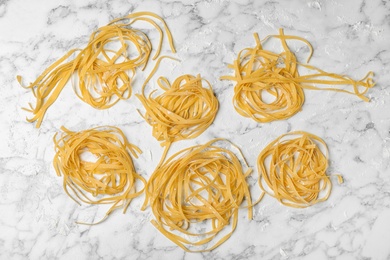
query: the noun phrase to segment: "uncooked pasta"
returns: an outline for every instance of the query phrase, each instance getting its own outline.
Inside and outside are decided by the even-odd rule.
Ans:
[[[160,54],[164,32],[156,22],[162,23],[172,51],[175,52],[172,36],[164,20],[156,14],[149,12],[137,12],[113,21],[94,32],[90,37],[89,42],[84,49],[74,49],[52,64],[33,82],[26,87],[32,91],[36,100],[35,105],[31,104],[25,109],[33,114],[32,118],[26,119],[30,122],[36,122],[36,127],[40,127],[44,116],[47,110],[55,101],[71,77],[76,74],[76,78],[72,81],[75,92],[80,99],[97,109],[108,109],[122,99],[126,99],[131,96],[133,79],[137,68],[145,69],[152,51],[152,44],[147,35],[142,31],[132,27],[135,22],[142,21],[149,23],[161,34],[158,46],[153,58],[156,59]],[[18,81],[22,85],[22,78],[17,76]]]
[[[153,136],[159,141],[161,141],[161,145],[166,147],[164,154],[161,160],[162,162],[171,144],[176,141],[194,138],[198,136],[208,128],[214,120],[217,113],[219,104],[217,99],[214,95],[211,85],[208,81],[202,79],[200,75],[195,76],[191,75],[183,75],[175,79],[171,86],[167,78],[163,77],[158,78],[157,82],[159,86],[164,92],[159,95],[155,96],[156,90],[152,91],[147,97],[145,94],[145,84],[141,95],[137,95],[144,107],[146,111],[143,117],[146,121],[153,129]],[[207,87],[202,86],[204,81],[207,85]]]
[[[309,133],[301,131],[286,133],[273,141],[262,151],[258,157],[259,183],[261,189],[268,194],[274,197],[284,205],[292,207],[303,208],[327,200],[330,194],[332,184],[330,178],[326,173],[328,166],[328,152],[326,143],[319,137]],[[341,175],[337,175],[339,183],[343,182]]]
[[[282,29],[279,30],[280,34],[267,36],[263,41],[263,43],[272,38],[276,38],[281,41],[283,48],[283,52],[277,53],[264,49],[260,40],[256,32],[254,35],[257,45],[253,48],[246,48],[240,51],[234,63],[229,65],[229,68],[234,69],[235,76],[224,76],[220,79],[228,79],[236,82],[234,89],[233,103],[236,110],[242,116],[251,118],[258,122],[262,123],[286,119],[300,111],[305,100],[304,89],[319,90],[327,90],[346,93],[353,94],[365,101],[370,101],[365,95],[370,88],[375,85],[372,79],[373,73],[371,71],[362,79],[357,81],[347,76],[329,73],[310,65],[299,62],[294,54],[287,45],[287,40],[295,40],[300,41],[307,45],[310,50],[310,53],[306,63],[308,63],[313,53],[313,49],[310,43],[301,37],[285,35]],[[319,87],[314,84],[325,85],[351,85],[353,90],[344,89],[332,87]],[[312,71],[312,74],[300,75],[298,69],[301,66]]]
[[[149,203],[155,218],[152,222],[157,229],[168,238],[186,251],[206,251],[214,249],[225,241],[231,236],[237,225],[239,208],[245,199],[247,203],[249,219],[252,219],[252,206],[251,197],[246,178],[252,172],[242,156],[242,164],[234,152],[218,144],[224,139],[215,139],[203,145],[199,145],[187,148],[173,155],[157,168],[149,179],[146,190],[146,198],[144,208]],[[205,231],[196,231],[199,226],[203,227]],[[248,170],[243,170],[244,165]],[[225,233],[218,237],[221,232]],[[211,241],[213,245],[208,246]],[[200,247],[200,250],[193,250]],[[225,231],[230,227],[230,231]]]
[[[78,132],[71,131],[62,126],[62,132],[57,138],[57,133],[53,138],[56,153],[53,162],[57,175],[63,177],[63,187],[68,196],[78,203],[83,202],[89,204],[112,204],[103,221],[114,209],[123,208],[124,214],[132,199],[140,195],[144,192],[144,188],[140,189],[135,186],[142,184],[146,185],[145,179],[135,171],[131,155],[136,158],[141,151],[138,147],[129,143],[123,133],[119,128],[111,126],[98,127]]]

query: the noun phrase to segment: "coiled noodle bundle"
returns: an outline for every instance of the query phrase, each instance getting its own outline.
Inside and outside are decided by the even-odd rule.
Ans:
[[[136,190],[137,181],[146,185],[145,179],[135,171],[132,159],[129,153],[138,159],[137,153],[141,153],[139,148],[129,143],[121,130],[115,127],[109,126],[94,128],[78,132],[74,132],[62,127],[62,132],[58,139],[56,134],[53,139],[56,153],[53,162],[54,167],[58,176],[63,176],[63,187],[68,196],[78,203],[83,202],[89,204],[113,204],[106,214],[106,217],[115,209],[123,207],[124,214],[132,199],[143,193],[144,189]],[[89,156],[95,158],[91,160],[85,158]]]
[[[246,179],[251,172],[250,167],[244,174],[242,165],[236,155],[232,151],[215,145],[220,139],[215,139],[203,145],[194,146],[180,151],[172,156],[154,171],[147,184],[145,206],[148,202],[156,219],[151,221],[157,229],[168,238],[186,251],[193,251],[188,246],[200,247],[211,241],[230,224],[231,231],[224,235],[212,246],[199,251],[212,250],[228,239],[236,227],[238,219],[238,210],[244,199],[248,201],[248,210],[249,218],[252,219],[251,197]],[[204,222],[211,224],[205,231],[191,231]]]
[[[175,80],[171,85],[166,77],[161,77],[157,80],[159,87],[165,92],[155,97],[156,90],[152,91],[147,98],[143,90],[143,95],[137,95],[147,112],[143,116],[147,123],[153,127],[153,135],[157,140],[162,142],[161,145],[166,147],[165,154],[171,143],[185,139],[195,138],[205,131],[211,124],[214,120],[217,113],[219,104],[217,98],[215,97],[210,83],[199,76],[186,75],[182,75]],[[203,87],[202,81],[207,83],[208,87]]]
[[[97,109],[106,109],[111,107],[120,100],[130,98],[132,90],[132,81],[136,73],[136,69],[140,67],[144,69],[148,63],[152,50],[151,42],[145,33],[131,27],[136,21],[143,21],[152,25],[160,34],[159,44],[153,59],[157,58],[160,54],[164,32],[155,20],[161,23],[167,35],[172,52],[175,52],[171,34],[164,20],[156,14],[149,12],[137,12],[113,21],[94,32],[90,37],[89,42],[84,49],[73,49],[46,69],[35,81],[26,87],[32,91],[36,100],[35,107],[30,103],[26,110],[32,113],[33,117],[26,119],[30,122],[36,122],[36,128],[40,126],[47,109],[53,104],[73,74],[76,73],[77,77],[73,83],[74,91],[80,99]],[[17,76],[18,82],[22,84],[22,76]],[[68,61],[75,54],[75,58]]]
[[[320,90],[328,90],[353,94],[365,101],[370,101],[364,96],[369,89],[375,85],[372,79],[373,72],[369,72],[364,78],[358,81],[354,80],[347,76],[329,73],[307,64],[300,63],[293,52],[289,48],[287,44],[287,40],[298,40],[309,46],[310,52],[307,62],[308,63],[312,55],[313,51],[311,44],[305,39],[296,36],[284,35],[283,30],[280,28],[280,34],[267,36],[263,41],[264,42],[271,38],[276,38],[281,41],[284,51],[281,53],[275,53],[264,49],[257,34],[254,34],[257,45],[253,48],[246,48],[239,52],[238,56],[234,63],[228,66],[236,71],[234,76],[224,76],[220,79],[226,79],[235,81],[233,102],[236,110],[240,115],[251,118],[258,122],[262,123],[286,119],[300,111],[305,100],[303,89]],[[335,88],[324,88],[315,86],[314,84],[337,85],[353,85],[353,91]],[[301,76],[298,70],[299,65],[315,72],[314,73]]]
[[[328,166],[328,152],[326,144],[321,138],[312,134],[301,131],[286,133],[273,141],[262,151],[258,157],[259,183],[261,189],[268,194],[274,197],[284,205],[299,208],[307,207],[314,204],[327,200],[330,194],[332,184],[329,177],[326,173]],[[343,181],[341,176],[337,175],[340,184]],[[325,154],[321,151],[320,146],[324,149]]]

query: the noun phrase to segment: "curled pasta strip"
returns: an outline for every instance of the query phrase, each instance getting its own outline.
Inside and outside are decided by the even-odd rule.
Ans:
[[[264,123],[288,118],[300,111],[305,100],[303,89],[320,90],[327,90],[346,93],[353,94],[365,101],[370,101],[365,95],[369,89],[375,85],[372,78],[373,74],[371,71],[362,79],[357,81],[346,76],[333,73],[329,73],[310,65],[298,62],[296,56],[289,48],[287,44],[287,40],[297,40],[302,42],[308,46],[310,53],[306,63],[308,63],[313,53],[313,49],[310,43],[301,37],[285,35],[284,35],[282,28],[279,35],[271,35],[262,40],[265,42],[271,38],[276,38],[281,41],[284,51],[281,53],[275,53],[264,49],[257,34],[254,34],[257,45],[253,48],[246,48],[239,52],[237,59],[228,67],[235,70],[235,76],[224,76],[220,78],[235,81],[233,102],[236,110],[240,115],[251,118],[258,122]],[[354,88],[352,91],[346,89],[317,87],[313,84],[330,85],[350,85]],[[299,65],[315,72],[314,73],[301,76],[298,71]],[[270,98],[264,98],[268,95]]]
[[[56,153],[53,161],[53,165],[58,176],[63,176],[63,187],[68,196],[80,205],[83,202],[89,204],[113,204],[102,221],[115,209],[122,208],[125,213],[132,199],[143,193],[144,189],[136,190],[136,185],[140,180],[146,187],[146,182],[144,178],[135,171],[131,155],[138,158],[137,153],[141,153],[139,148],[129,143],[123,133],[119,128],[111,126],[105,127],[98,127],[78,132],[74,132],[62,127],[62,132],[58,138],[56,133],[53,139]],[[92,161],[85,157],[89,155],[94,155]]]
[[[147,112],[142,116],[153,129],[153,135],[157,140],[162,142],[161,145],[166,147],[162,160],[163,160],[169,147],[173,142],[185,139],[195,138],[205,131],[214,120],[218,110],[219,104],[217,98],[215,97],[210,83],[199,76],[186,75],[182,75],[175,80],[171,85],[167,78],[161,76],[157,81],[158,85],[165,92],[155,97],[156,90],[152,91],[147,98],[143,91],[143,95],[137,95]],[[206,82],[209,87],[203,87],[202,82]]]
[[[164,20],[156,14],[149,12],[137,12],[113,21],[107,25],[100,28],[90,36],[89,42],[85,48],[72,50],[51,65],[33,82],[25,87],[32,91],[36,100],[35,106],[30,103],[26,110],[32,113],[33,117],[26,119],[30,122],[37,122],[36,127],[40,126],[47,109],[53,104],[71,77],[76,74],[77,78],[72,81],[75,92],[80,99],[97,109],[108,109],[122,99],[127,99],[131,96],[132,82],[138,68],[145,69],[152,51],[152,44],[147,35],[143,32],[132,27],[135,22],[142,21],[149,23],[160,33],[159,43],[153,59],[159,57],[164,34],[162,29],[156,22],[161,22],[167,36],[172,52],[176,52],[173,43],[172,36]],[[18,82],[22,84],[22,76],[17,76]],[[76,57],[68,61],[72,56]]]
[[[330,194],[332,185],[330,178],[326,173],[328,166],[328,152],[326,144],[321,138],[312,134],[301,131],[297,131],[282,135],[272,142],[258,155],[259,185],[262,190],[275,198],[284,205],[299,208],[307,207],[314,204],[327,200]],[[343,182],[342,176],[337,175],[339,183]],[[325,154],[321,151],[320,146],[324,148]]]
[[[211,246],[198,251],[207,251],[216,248],[230,237],[235,229],[238,221],[238,210],[244,199],[248,202],[248,217],[252,220],[252,208],[251,197],[246,179],[251,172],[242,156],[244,163],[248,170],[243,174],[243,166],[235,154],[230,150],[217,146],[217,142],[225,139],[215,139],[203,145],[199,145],[188,148],[176,153],[155,170],[148,182],[146,190],[146,198],[143,210],[149,202],[155,219],[150,222],[169,239],[185,250],[193,253],[192,248],[204,246],[215,239],[220,232],[225,232],[225,228],[231,226],[231,230]],[[199,232],[198,227],[207,223],[208,227]]]

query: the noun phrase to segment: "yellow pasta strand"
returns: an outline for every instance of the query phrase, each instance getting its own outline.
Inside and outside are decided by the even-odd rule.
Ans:
[[[330,194],[332,185],[329,176],[325,174],[328,167],[328,152],[326,143],[319,137],[309,133],[301,131],[286,133],[272,142],[258,155],[259,185],[262,190],[275,198],[284,205],[299,208],[303,208],[327,200]],[[343,182],[342,176],[336,174],[339,183]],[[321,151],[319,144],[323,147],[325,154]],[[266,184],[267,189],[263,185]]]
[[[207,143],[187,148],[173,155],[157,168],[149,179],[146,190],[146,197],[143,209],[150,204],[155,219],[151,221],[156,228],[169,239],[186,251],[192,252],[208,251],[217,247],[229,238],[235,229],[238,221],[238,210],[244,199],[248,202],[248,217],[252,220],[252,202],[246,178],[252,171],[248,166],[243,156],[244,165],[249,169],[243,174],[243,166],[235,154],[230,150],[217,146],[216,142],[227,141],[223,139],[215,139]],[[206,249],[192,251],[192,247],[201,247],[212,241],[222,231],[230,225],[231,230],[211,246]],[[196,226],[203,224],[210,224],[206,231],[193,231]],[[238,148],[229,142],[234,147],[242,154]]]
[[[358,81],[354,80],[347,76],[326,72],[310,65],[298,62],[296,56],[289,48],[287,44],[287,40],[296,40],[301,41],[309,47],[310,53],[307,62],[309,62],[313,52],[313,48],[309,42],[301,37],[284,35],[283,29],[279,29],[279,35],[271,35],[266,37],[263,41],[264,42],[271,38],[276,38],[281,41],[283,48],[283,53],[276,53],[263,49],[261,42],[257,34],[254,34],[257,45],[253,48],[246,48],[239,52],[237,59],[233,63],[228,66],[236,71],[234,76],[224,76],[220,79],[226,79],[235,81],[233,102],[236,110],[240,115],[251,118],[258,122],[264,123],[276,120],[282,120],[291,117],[302,109],[305,98],[303,89],[320,90],[327,90],[346,93],[353,94],[365,101],[370,101],[365,95],[369,89],[375,85],[372,79],[373,73],[371,71],[362,79]],[[354,91],[336,88],[326,88],[314,86],[314,84],[331,85],[351,85]],[[301,77],[298,71],[299,65],[316,72]],[[264,98],[264,95],[269,95],[273,100],[269,101]]]
[[[219,104],[217,98],[215,97],[210,83],[200,77],[200,75],[195,76],[189,75],[182,75],[175,80],[171,85],[167,78],[163,77],[158,78],[157,82],[159,86],[164,92],[158,96],[154,97],[156,90],[152,91],[147,98],[145,95],[145,84],[141,95],[136,95],[140,100],[145,108],[146,112],[143,116],[147,123],[153,127],[153,135],[157,140],[162,142],[161,145],[166,147],[164,154],[160,162],[163,161],[171,143],[181,140],[195,138],[205,131],[214,120],[218,110]],[[207,83],[208,87],[203,87],[202,81]]]
[[[62,127],[62,132],[57,139],[57,133],[53,138],[56,153],[53,162],[54,167],[58,176],[63,176],[63,187],[68,196],[78,203],[83,202],[89,204],[113,204],[102,221],[114,210],[123,207],[124,214],[132,199],[143,193],[144,189],[136,191],[136,182],[141,181],[146,187],[146,182],[144,178],[135,171],[132,159],[129,153],[138,159],[137,153],[141,153],[139,148],[129,143],[123,133],[119,128],[111,126],[105,127],[98,127],[78,132],[74,132]],[[93,162],[82,158],[88,154],[92,155],[97,159]],[[89,224],[79,222],[79,224]],[[100,221],[93,224],[100,223]]]
[[[164,32],[156,22],[156,20],[162,24],[172,51],[175,53],[172,36],[164,20],[156,14],[149,12],[137,12],[113,21],[94,32],[90,37],[88,45],[83,49],[73,49],[50,66],[32,83],[25,87],[32,91],[36,100],[35,107],[31,104],[25,109],[33,114],[32,118],[26,119],[30,122],[37,122],[35,127],[39,127],[48,108],[53,104],[73,74],[77,74],[77,80],[72,81],[75,92],[80,99],[97,109],[108,109],[122,99],[127,99],[131,96],[132,81],[136,73],[136,68],[145,69],[152,51],[152,45],[147,35],[141,31],[131,27],[136,21],[143,21],[152,25],[160,34],[159,44],[153,59],[157,58],[160,54]],[[22,77],[17,75],[17,79],[22,85]],[[67,62],[74,55],[76,57]]]

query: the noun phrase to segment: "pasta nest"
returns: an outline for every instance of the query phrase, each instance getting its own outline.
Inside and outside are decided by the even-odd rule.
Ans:
[[[259,184],[261,189],[268,194],[274,197],[284,205],[292,207],[303,208],[327,200],[330,194],[332,184],[329,177],[326,173],[328,166],[328,152],[326,144],[321,138],[312,134],[301,131],[286,133],[270,143],[258,156]],[[337,175],[340,184],[342,182],[342,177]]]
[[[90,42],[86,48],[82,50],[73,62],[76,63],[75,70],[78,76],[78,83],[73,84],[74,90],[79,98],[93,107],[97,109],[106,109],[111,107],[122,99],[128,99],[132,93],[132,80],[136,72],[136,68],[142,66],[144,69],[147,64],[152,48],[151,42],[145,34],[138,30],[126,28],[124,23],[120,25],[110,25],[102,27],[91,35]],[[133,58],[128,54],[129,45],[133,45],[137,48],[132,53]],[[118,41],[121,45],[117,50],[110,46]]]
[[[235,76],[224,76],[220,79],[228,79],[236,82],[234,89],[233,103],[236,110],[242,116],[251,118],[258,122],[262,123],[286,119],[294,115],[301,110],[305,100],[304,89],[319,90],[327,90],[346,93],[353,94],[365,101],[370,101],[365,95],[369,89],[375,85],[372,78],[373,72],[369,71],[363,79],[356,81],[347,76],[333,73],[329,73],[310,65],[299,62],[294,54],[287,45],[287,40],[295,40],[303,42],[309,49],[310,53],[307,59],[308,64],[313,52],[313,49],[310,43],[301,37],[285,35],[281,28],[278,35],[269,35],[262,41],[265,42],[272,38],[278,39],[282,42],[283,52],[277,53],[264,49],[260,40],[258,34],[254,34],[257,45],[253,48],[246,48],[240,51],[234,63],[227,66],[235,71]],[[342,89],[333,87],[318,87],[317,84],[322,85],[351,85],[353,90]],[[299,66],[306,68],[314,73],[301,76],[298,70]]]
[[[146,185],[145,179],[135,171],[131,155],[138,158],[137,153],[141,153],[139,148],[129,143],[123,133],[119,128],[110,126],[98,127],[78,132],[74,132],[62,127],[62,132],[59,137],[54,136],[55,152],[53,163],[55,169],[58,176],[63,176],[63,187],[68,196],[78,203],[83,202],[89,204],[113,204],[105,216],[107,216],[117,208],[123,207],[124,214],[132,199],[143,193],[144,188],[137,190],[136,186],[138,181]]]
[[[188,246],[201,246],[211,241],[230,224],[232,230],[222,237],[212,247],[200,251],[212,250],[229,238],[236,227],[238,219],[238,210],[244,199],[251,205],[251,197],[246,179],[252,170],[249,169],[243,174],[243,167],[236,155],[230,150],[218,146],[214,143],[222,139],[215,139],[203,145],[199,145],[187,148],[175,154],[167,160],[154,171],[147,184],[145,206],[149,202],[155,218],[152,222],[155,227],[168,238],[185,250],[191,251]],[[252,218],[252,206],[248,206],[249,218]],[[203,224],[208,223],[211,227],[206,228]]]
[[[175,53],[172,36],[164,20],[156,14],[149,12],[137,12],[115,20],[92,33],[86,47],[82,49],[72,49],[62,57],[47,68],[36,80],[24,88],[31,90],[36,100],[35,106],[29,103],[29,108],[23,108],[34,115],[27,121],[32,122],[37,121],[36,128],[40,127],[44,116],[48,108],[54,103],[73,74],[77,75],[72,80],[73,87],[76,94],[80,99],[96,109],[106,109],[112,107],[120,100],[129,98],[132,93],[132,81],[136,73],[136,69],[140,67],[144,69],[147,65],[152,51],[152,44],[147,35],[142,31],[132,27],[135,22],[142,21],[148,23],[158,31],[160,35],[158,46],[152,60],[156,59],[160,54],[164,34],[163,27],[167,36],[172,52]],[[17,79],[22,86],[22,77],[17,75]],[[162,23],[162,28],[157,23]]]
[[[173,142],[185,139],[195,138],[205,131],[212,123],[217,113],[219,105],[217,98],[215,97],[210,83],[199,76],[186,75],[182,75],[175,80],[172,85],[169,82],[165,77],[161,77],[157,80],[159,87],[165,92],[155,97],[156,90],[152,91],[147,98],[145,95],[137,95],[147,112],[143,116],[147,123],[153,127],[153,135],[158,141],[162,141],[162,146],[167,146]],[[202,80],[208,84],[208,88],[203,87]]]
[[[249,52],[243,55],[240,69],[246,72],[251,71],[234,87],[234,105],[238,113],[246,117],[251,117],[260,122],[267,122],[275,120],[288,118],[300,111],[305,99],[304,93],[302,87],[292,79],[297,76],[297,72],[296,68],[288,68],[278,67],[280,63],[280,56],[271,56],[265,55],[259,50],[255,55]],[[266,100],[264,92],[274,98],[272,102]],[[259,67],[252,72],[252,68],[257,65]],[[244,56],[247,55],[255,60],[248,59]]]

